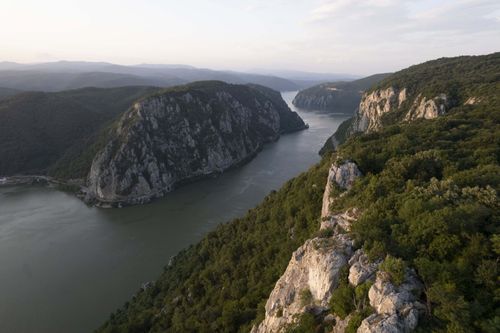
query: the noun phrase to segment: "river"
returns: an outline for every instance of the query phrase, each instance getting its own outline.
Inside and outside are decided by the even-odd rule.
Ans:
[[[249,209],[257,204],[273,189],[277,189],[287,180],[306,170],[319,160],[318,151],[326,139],[347,116],[298,110],[290,103],[297,92],[287,92],[282,95],[287,102],[311,127],[307,130],[282,136],[277,142],[266,145],[262,152],[250,162],[217,178],[208,179],[184,186],[162,199],[147,205],[115,209],[100,209],[87,206],[73,196],[50,188],[33,186],[0,187],[0,332],[27,333],[91,332],[107,319],[110,313],[119,307],[139,289],[142,283],[155,279],[172,256],[185,247],[199,240],[218,224],[242,215]]]

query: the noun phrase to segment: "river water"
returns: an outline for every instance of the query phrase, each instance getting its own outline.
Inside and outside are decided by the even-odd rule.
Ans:
[[[262,152],[248,164],[220,176],[184,186],[166,197],[151,204],[120,209],[101,209],[88,207],[74,196],[45,187],[24,186],[0,188],[0,332],[27,333],[91,332],[107,319],[110,313],[127,301],[140,287],[142,283],[155,279],[172,256],[185,247],[199,240],[218,224],[242,215],[249,209],[257,204],[273,189],[277,189],[287,180],[306,170],[319,160],[318,151],[326,139],[347,116],[298,110],[290,103],[297,92],[287,92],[282,95],[287,102],[311,127],[307,130],[282,136],[277,142],[266,145]]]

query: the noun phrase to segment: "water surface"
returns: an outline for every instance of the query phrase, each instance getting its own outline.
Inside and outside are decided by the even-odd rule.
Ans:
[[[306,170],[319,160],[318,151],[326,140],[347,116],[297,110],[290,104],[296,92],[282,93],[286,101],[311,127],[307,130],[282,136],[277,142],[267,145],[257,157],[242,167],[218,177],[187,185],[175,191],[166,197],[151,204],[120,209],[101,209],[88,207],[71,195],[44,187],[18,187],[0,188],[0,332],[29,333],[90,332],[104,322],[111,312],[128,300],[140,287],[142,283],[155,279],[172,256],[210,231],[218,224],[242,215],[258,203],[273,189],[277,189],[287,180]]]

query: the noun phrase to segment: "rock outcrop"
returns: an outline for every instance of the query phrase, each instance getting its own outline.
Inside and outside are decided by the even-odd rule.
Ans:
[[[261,324],[253,328],[252,333],[264,333],[279,332],[297,319],[296,315],[309,311],[320,313],[326,311],[331,293],[338,284],[340,269],[347,264],[348,260],[352,253],[352,241],[349,236],[345,235],[336,235],[330,238],[315,238],[308,241],[293,253],[292,258],[285,272],[277,282],[265,306],[266,316]]]
[[[280,134],[302,129],[306,126],[300,117],[289,109],[278,93],[264,87],[252,86],[232,85],[221,82],[211,81],[174,88],[144,99],[134,104],[118,121],[109,141],[94,159],[87,180],[88,187],[87,200],[109,205],[136,204],[147,202],[154,198],[162,196],[181,183],[219,173],[245,162],[255,156],[265,143],[277,140]]]
[[[361,176],[361,173],[355,163],[348,161],[340,165],[332,164],[332,166],[330,167],[324,194],[323,196],[322,217],[323,218],[329,215],[329,206],[332,200],[331,195],[332,186],[339,186],[339,187],[347,190],[351,188],[354,182],[357,177]]]
[[[334,150],[349,137],[357,133],[367,133],[376,131],[389,123],[400,122],[409,122],[418,119],[432,119],[444,114],[451,107],[451,103],[447,95],[442,93],[429,99],[420,93],[414,96],[410,94],[407,88],[398,89],[394,87],[389,87],[382,89],[378,89],[365,93],[362,98],[354,117],[342,123],[334,134],[328,139],[320,152]],[[390,121],[386,121],[386,116],[391,114]]]
[[[368,280],[371,280],[375,278],[375,274],[381,261],[371,262],[366,255],[362,249],[358,249],[354,254],[349,261],[350,268],[349,269],[349,275],[348,277],[349,283],[355,287],[363,283]]]
[[[404,281],[399,287],[391,282],[387,273],[379,270],[382,259],[372,263],[362,249],[354,250],[354,243],[349,232],[361,213],[359,209],[353,208],[337,214],[332,214],[330,210],[331,186],[338,186],[344,189],[349,189],[355,179],[361,175],[355,163],[348,161],[338,165],[334,163],[330,169],[323,199],[321,230],[331,230],[330,236],[318,237],[308,240],[294,252],[285,272],[279,279],[266,303],[264,320],[252,328],[252,333],[272,333],[283,332],[297,321],[301,314],[308,312],[322,319],[323,322],[333,326],[331,333],[344,333],[353,314],[343,319],[329,312],[329,302],[333,292],[338,285],[342,268],[348,266],[348,282],[355,288],[369,280],[373,282],[368,293],[369,303],[375,312],[363,320],[357,331],[359,333],[405,333],[414,330],[418,323],[418,317],[424,306],[417,300],[423,287],[413,270],[407,269]]]
[[[337,287],[341,268],[347,265],[353,254],[353,239],[344,231],[350,229],[350,225],[358,214],[358,210],[352,209],[343,213],[331,215],[329,211],[329,202],[330,195],[329,188],[334,184],[345,189],[350,188],[355,178],[361,175],[355,163],[351,162],[331,166],[325,191],[322,211],[326,213],[321,222],[321,229],[331,229],[334,234],[330,237],[318,237],[308,240],[298,249],[294,252],[286,270],[276,284],[265,306],[266,313],[265,318],[259,325],[253,327],[252,333],[267,333],[283,331],[289,325],[297,321],[297,316],[307,311],[319,314],[328,310],[328,303],[333,290]]]
[[[411,121],[422,118],[427,119],[433,119],[445,113],[448,107],[448,97],[444,94],[440,94],[432,98],[426,98],[420,94],[411,100],[406,88],[400,89],[389,87],[390,88],[376,90],[365,94],[362,98],[358,111],[355,116],[352,126],[349,131],[350,133],[363,132],[372,132],[380,129],[383,125],[383,119],[384,115],[393,112],[403,111],[404,116],[402,117],[403,121]],[[412,104],[408,107],[403,107],[407,100]]]
[[[404,282],[397,287],[391,282],[386,272],[378,272],[375,282],[369,290],[369,296],[370,304],[376,312],[364,319],[358,329],[358,333],[390,333],[409,332],[416,328],[418,322],[419,312],[423,310],[424,306],[416,300],[423,287],[412,270],[407,270]]]

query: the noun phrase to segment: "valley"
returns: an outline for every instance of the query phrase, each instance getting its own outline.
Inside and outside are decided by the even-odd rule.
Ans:
[[[283,94],[285,101],[311,126],[306,130],[284,135],[278,141],[269,144],[251,161],[240,168],[229,171],[219,177],[204,180],[181,187],[164,198],[147,205],[107,210],[89,207],[72,195],[48,187],[0,187],[0,291],[2,298],[0,302],[0,331],[45,332],[89,332],[102,324],[110,313],[121,305],[145,283],[157,278],[163,267],[178,251],[196,242],[219,224],[240,216],[258,203],[272,190],[277,190],[285,181],[303,171],[321,159],[317,153],[330,133],[347,117],[316,112],[304,112],[290,104],[296,92]]]

